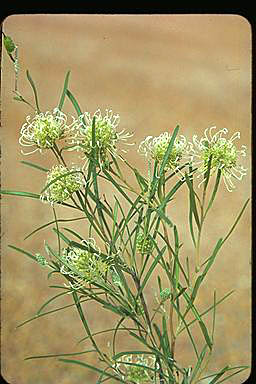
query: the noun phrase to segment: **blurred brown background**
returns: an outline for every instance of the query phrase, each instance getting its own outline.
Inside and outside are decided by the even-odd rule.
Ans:
[[[202,135],[205,128],[215,125],[220,129],[226,126],[230,135],[241,130],[241,144],[248,146],[248,156],[243,165],[250,168],[251,106],[251,30],[247,20],[237,15],[25,15],[8,17],[4,22],[4,32],[12,37],[19,47],[20,67],[19,90],[27,100],[34,100],[25,73],[28,68],[39,89],[39,99],[42,110],[52,110],[58,103],[66,71],[71,70],[70,89],[79,101],[81,109],[93,112],[99,107],[103,109],[110,107],[121,116],[120,127],[134,132],[137,145],[146,135],[155,135],[180,125],[180,133],[190,137],[194,134]],[[43,239],[53,243],[55,239],[50,230],[45,230],[23,242],[23,238],[36,227],[52,219],[52,210],[41,202],[28,199],[4,196],[2,200],[2,373],[7,382],[14,384],[67,384],[96,383],[96,376],[85,368],[65,364],[53,359],[24,361],[24,357],[38,354],[78,352],[90,348],[89,343],[76,344],[84,335],[82,326],[76,313],[70,309],[34,321],[15,330],[16,325],[32,316],[47,299],[58,292],[47,287],[57,282],[62,284],[63,280],[54,278],[47,282],[47,271],[26,257],[7,248],[8,243],[35,252],[44,252]],[[217,309],[215,347],[209,370],[230,365],[250,364],[250,278],[251,228],[250,209],[248,207],[237,228],[220,253],[216,263],[210,272],[197,304],[202,311],[213,302],[213,290],[217,288],[217,299],[235,288],[235,293]],[[53,159],[47,154],[42,156],[38,153],[25,157],[20,153],[18,142],[20,128],[31,110],[24,104],[13,101],[14,77],[12,63],[4,52],[3,56],[2,123],[2,149],[3,153],[2,188],[39,192],[45,182],[44,174],[18,163],[24,159],[50,167]],[[227,233],[242,205],[250,195],[251,180],[249,173],[231,194],[222,186],[207,223],[209,227],[204,231],[203,254],[208,257],[218,238]],[[192,255],[192,244],[187,232],[187,196],[184,190],[172,205],[170,216],[177,225],[183,245],[183,257]],[[116,323],[116,318],[93,304],[85,306],[88,320],[94,331]],[[177,342],[177,360],[187,365],[194,364],[194,356],[190,343],[184,338]],[[130,161],[146,173],[144,160],[132,147],[127,156]],[[146,294],[152,309],[155,305],[155,285],[153,281],[147,287]],[[133,345],[127,338],[119,338],[119,352]],[[229,383],[242,383],[249,373],[245,373],[230,379]],[[89,354],[83,358],[89,363],[97,365],[96,357]],[[109,342],[110,334],[104,334],[99,341],[104,347]],[[57,300],[56,307],[70,302],[70,297]],[[68,99],[63,111],[75,113]],[[77,228],[86,237],[86,225],[81,223]],[[72,212],[60,211],[59,215],[69,217]],[[111,189],[104,191],[111,196]]]

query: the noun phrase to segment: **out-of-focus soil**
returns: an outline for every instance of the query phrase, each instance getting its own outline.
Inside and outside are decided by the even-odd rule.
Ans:
[[[58,103],[66,71],[71,70],[70,89],[79,101],[82,110],[93,112],[98,108],[111,108],[121,116],[120,127],[134,132],[136,145],[147,135],[157,135],[180,124],[180,133],[191,138],[193,134],[202,135],[205,128],[216,125],[218,129],[227,127],[230,135],[237,131],[241,131],[241,143],[248,147],[248,156],[244,162],[244,167],[250,168],[251,109],[251,27],[245,18],[234,15],[21,15],[8,17],[3,24],[5,33],[12,36],[19,47],[20,69],[19,90],[26,99],[33,101],[30,85],[26,79],[25,70],[29,70],[39,89],[39,99],[42,110],[52,110]],[[85,335],[77,314],[72,308],[43,317],[15,330],[18,324],[31,317],[48,298],[59,292],[47,285],[64,283],[60,277],[47,281],[47,271],[29,259],[6,246],[10,244],[35,252],[44,252],[44,240],[54,244],[55,238],[51,231],[46,229],[24,241],[24,237],[36,227],[53,219],[51,208],[36,200],[2,196],[2,373],[7,382],[14,384],[67,384],[96,383],[96,375],[85,368],[65,364],[54,359],[23,361],[26,356],[75,352],[90,349],[89,343],[76,344]],[[250,275],[251,231],[250,210],[248,207],[238,226],[221,251],[196,303],[202,311],[213,303],[213,291],[217,289],[217,299],[231,290],[236,290],[217,310],[215,344],[212,360],[208,367],[208,372],[229,365],[250,364],[250,331],[251,279]],[[21,153],[18,141],[20,129],[31,109],[24,104],[13,101],[14,77],[12,63],[4,52],[2,71],[2,188],[38,192],[44,184],[44,174],[20,164],[22,159],[50,167],[53,157],[36,153],[25,158]],[[250,172],[231,194],[222,185],[203,234],[202,257],[207,258],[219,238],[227,233],[246,199],[250,196],[251,183]],[[188,199],[184,189],[173,201],[169,214],[179,230],[183,256],[193,257],[192,243],[187,231],[187,217]],[[88,321],[95,332],[115,324],[118,319],[94,304],[86,303],[85,310]],[[194,364],[193,350],[187,338],[181,338],[176,347],[177,359],[188,366]],[[132,146],[127,155],[127,159],[146,174],[146,163]],[[156,283],[152,280],[146,290],[149,307],[155,308]],[[132,349],[133,344],[126,336],[118,339],[118,350]],[[111,335],[106,333],[96,339],[106,348]],[[245,373],[230,379],[229,383],[241,383],[249,375]],[[87,224],[73,225],[83,236],[87,236]],[[89,354],[83,357],[89,364],[98,365],[95,355]],[[64,297],[55,302],[57,307],[71,302],[71,298]],[[64,111],[75,113],[70,102],[66,101]],[[110,199],[113,192],[107,185],[103,191]],[[58,214],[69,217],[71,211],[60,210]],[[207,323],[211,324],[210,316]]]

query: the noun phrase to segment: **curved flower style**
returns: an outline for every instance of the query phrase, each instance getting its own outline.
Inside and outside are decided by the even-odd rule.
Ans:
[[[115,157],[117,156],[117,145],[119,142],[123,142],[127,145],[133,145],[133,143],[126,143],[126,141],[134,135],[124,131],[117,132],[117,127],[119,123],[120,119],[118,114],[113,114],[113,110],[106,109],[105,114],[103,116],[99,108],[92,116],[89,112],[86,112],[80,116],[81,124],[74,129],[75,132],[72,138],[71,144],[73,144],[73,148],[84,152],[84,158],[90,158],[93,150],[92,137],[92,130],[93,120],[95,117],[95,138],[98,155],[98,159],[100,166],[104,165],[108,160],[108,155],[110,154]],[[121,151],[125,152],[127,151],[123,150]]]
[[[39,150],[41,152],[46,149],[54,147],[56,140],[61,139],[67,136],[71,129],[80,124],[74,117],[72,117],[73,121],[70,125],[67,125],[67,116],[57,108],[55,108],[52,113],[48,111],[44,113],[37,114],[32,118],[29,116],[26,117],[26,123],[22,127],[20,133],[19,143],[23,146],[30,147],[36,147],[30,152],[27,153],[21,152],[25,155],[31,154]]]
[[[144,141],[143,140],[139,146],[138,152],[145,156],[146,158],[155,160],[161,163],[164,157],[166,151],[170,142],[172,136],[169,132],[165,132],[156,137],[150,136],[146,137]],[[175,139],[173,147],[168,159],[168,161],[165,167],[165,171],[172,170],[176,170],[181,164],[182,159],[190,160],[190,158],[188,150],[188,146],[186,138],[182,135]]]
[[[84,184],[82,171],[79,168],[73,167],[69,169],[61,165],[54,165],[48,173],[47,177],[46,186],[49,185],[44,192],[40,197],[42,201],[46,201],[52,204],[52,205],[57,202],[61,203],[70,198],[72,194],[80,189]],[[54,182],[55,178],[57,180]]]
[[[245,157],[246,155],[246,148],[243,144],[239,151],[233,142],[237,139],[240,139],[240,132],[235,132],[229,140],[222,136],[227,134],[228,130],[224,128],[218,131],[213,136],[212,131],[217,128],[214,126],[205,130],[204,137],[199,140],[195,134],[193,137],[193,141],[191,144],[191,152],[193,159],[193,165],[198,166],[197,173],[199,173],[198,177],[202,177],[203,179],[199,185],[199,186],[204,182],[205,174],[208,168],[208,163],[211,156],[211,167],[210,174],[214,173],[218,170],[220,170],[222,174],[226,188],[231,193],[235,186],[232,180],[234,179],[241,180],[246,175],[247,169],[238,163],[240,156]]]
[[[110,264],[108,263],[100,257],[100,249],[96,245],[96,241],[92,238],[89,239],[82,241],[82,245],[89,248],[87,250],[76,247],[70,247],[63,249],[62,254],[63,261],[65,262],[61,267],[60,272],[65,275],[66,274],[73,278],[75,280],[75,284],[69,282],[72,287],[77,289],[81,287],[86,283],[100,282],[104,280],[106,274],[110,268]]]

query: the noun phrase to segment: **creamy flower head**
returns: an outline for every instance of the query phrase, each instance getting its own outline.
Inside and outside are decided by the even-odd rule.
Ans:
[[[139,146],[138,152],[145,156],[146,158],[155,160],[161,163],[163,159],[171,139],[172,135],[168,132],[164,132],[157,137],[149,136],[143,141],[141,143]],[[188,146],[186,138],[182,135],[174,140],[172,151],[170,153],[169,158],[166,165],[165,170],[174,170],[181,165],[181,160],[184,159],[188,160],[188,155],[187,146]]]
[[[112,110],[106,109],[103,115],[99,109],[92,115],[88,112],[86,112],[80,116],[81,124],[73,130],[72,142],[70,143],[75,147],[72,147],[83,152],[86,158],[90,158],[93,151],[92,132],[93,120],[95,117],[95,133],[96,149],[98,153],[98,159],[101,166],[108,161],[108,155],[110,154],[115,157],[117,156],[117,144],[121,142],[127,145],[132,145],[134,144],[125,142],[134,135],[123,130],[119,132],[116,130],[119,124],[120,118],[118,114],[114,114]],[[126,152],[124,149],[122,152]]]
[[[72,287],[78,288],[82,286],[86,283],[100,282],[104,280],[106,274],[110,268],[110,264],[103,260],[100,255],[101,251],[97,246],[95,240],[91,238],[87,240],[83,240],[81,244],[88,249],[83,249],[76,247],[68,247],[63,249],[62,254],[63,261],[65,262],[61,267],[61,273],[68,275],[75,280],[75,283],[71,284]]]
[[[195,134],[193,137],[192,143],[190,143],[193,160],[193,165],[198,166],[197,173],[199,173],[198,177],[202,177],[203,179],[199,186],[204,182],[205,174],[208,168],[208,163],[211,156],[211,175],[218,170],[221,171],[227,190],[231,192],[235,187],[233,181],[234,179],[241,180],[246,174],[247,170],[243,166],[239,164],[240,157],[246,157],[246,148],[243,144],[239,150],[234,143],[235,139],[240,139],[240,132],[235,132],[229,140],[222,136],[227,134],[228,130],[224,128],[213,134],[213,130],[217,128],[214,126],[205,130],[204,135],[200,140]]]
[[[27,155],[35,152],[39,150],[41,152],[46,149],[52,148],[57,140],[66,137],[73,127],[80,124],[74,117],[72,117],[73,121],[69,126],[67,123],[67,116],[56,107],[52,112],[46,111],[48,112],[36,114],[32,119],[29,115],[26,118],[26,123],[22,127],[20,133],[19,143],[23,146],[28,147],[36,147],[31,152],[25,153],[22,151],[23,154]]]
[[[41,200],[46,201],[52,204],[52,205],[57,202],[60,203],[65,201],[70,198],[72,194],[80,189],[84,184],[83,176],[82,171],[78,168],[73,166],[70,170],[62,165],[55,165],[50,170],[47,175],[46,186],[50,184],[41,196],[40,195]],[[53,180],[58,179],[55,181]]]

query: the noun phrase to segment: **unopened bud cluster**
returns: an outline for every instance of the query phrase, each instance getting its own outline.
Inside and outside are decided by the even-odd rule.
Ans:
[[[126,355],[121,358],[117,365],[117,368],[121,368],[125,373],[122,378],[128,382],[139,384],[148,383],[154,383],[154,372],[151,370],[155,369],[155,357],[152,356],[146,357],[143,354],[138,356],[130,354],[131,355]],[[129,365],[131,364],[137,364],[135,365]]]
[[[94,251],[83,249],[76,247],[70,247],[63,249],[62,256],[64,263],[61,269],[62,274],[67,274],[71,277],[88,283],[99,282],[104,281],[106,274],[110,270],[110,265],[106,261],[102,259],[100,255],[99,250],[95,249]],[[84,242],[82,243],[90,246],[95,244],[95,242],[92,238],[90,242]]]
[[[150,254],[153,250],[154,248],[154,244],[151,238],[143,233],[144,232],[140,232],[137,237],[136,242],[136,246],[137,252],[141,254],[142,255],[146,254]]]
[[[73,193],[79,190],[83,184],[83,176],[79,168],[73,167],[70,169],[61,165],[54,165],[48,173],[46,182],[46,186],[49,184],[45,191],[41,196],[42,201],[47,201],[52,204],[56,202],[61,203],[65,201],[71,197]]]

